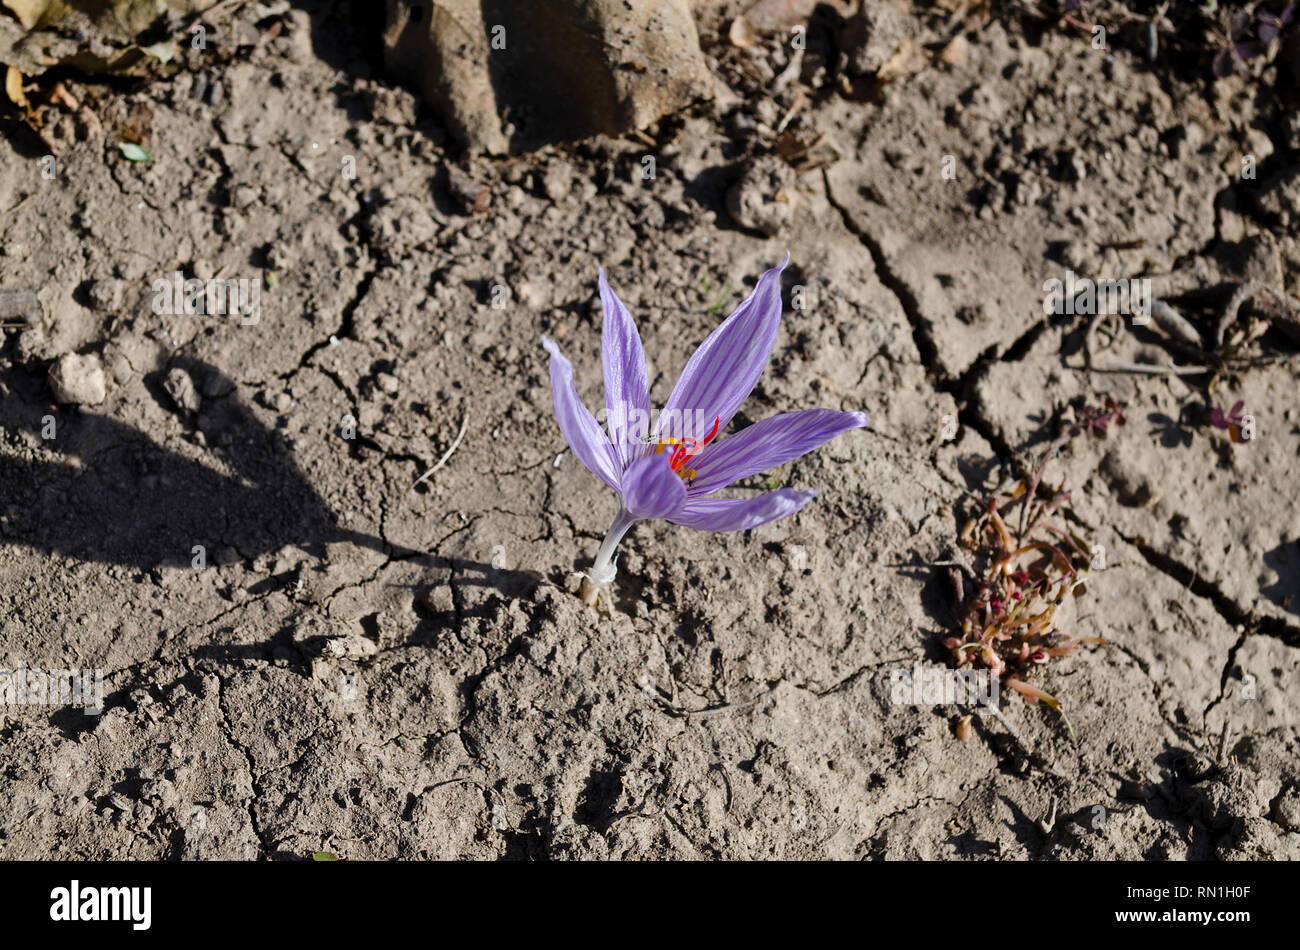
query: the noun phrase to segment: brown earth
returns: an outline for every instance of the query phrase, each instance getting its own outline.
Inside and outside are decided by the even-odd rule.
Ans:
[[[696,5],[716,97],[637,136],[593,139],[500,159],[467,157],[413,93],[382,78],[372,27],[329,2],[237,11],[244,43],[166,81],[109,88],[66,78],[81,102],[46,128],[57,174],[42,178],[46,148],[14,124],[0,147],[0,288],[38,290],[37,323],[8,330],[0,356],[0,667],[104,669],[104,711],[0,705],[0,858],[402,857],[1300,858],[1298,453],[1297,368],[1288,359],[1217,379],[1088,371],[1082,317],[1043,316],[1043,281],[1056,276],[1209,273],[1300,294],[1299,142],[1263,79],[1200,80],[1005,12],[970,30],[946,63],[931,54],[950,39],[943,10],[919,4],[894,24],[924,52],[919,68],[877,92],[837,72],[838,13],[818,8],[801,68],[779,85],[792,51],[783,31],[738,50],[724,39],[737,3]],[[663,523],[639,524],[624,544],[612,610],[592,611],[572,594],[616,508],[615,498],[567,452],[552,414],[542,332],[561,342],[590,406],[600,404],[598,265],[639,321],[658,403],[695,346],[787,248],[808,306],[788,311],[770,367],[737,423],[800,408],[866,409],[872,423],[769,477],[820,493],[796,518],[739,534],[710,536]],[[1050,665],[1040,684],[1063,699],[1077,739],[1053,712],[1010,695],[960,743],[951,707],[891,703],[893,670],[941,663],[954,608],[940,567],[958,544],[955,512],[1052,437],[1068,402],[1111,395],[1126,404],[1127,425],[1070,453],[1073,517],[1107,552],[1107,567],[1074,612],[1073,632],[1111,641]],[[152,283],[175,272],[259,281],[261,317],[154,314]],[[68,353],[102,365],[104,399],[59,404],[47,370]],[[1122,327],[1103,359],[1184,363],[1153,330]],[[1238,445],[1203,420],[1240,398],[1257,419],[1258,438]],[[127,162],[117,146],[127,128],[141,131],[152,162]],[[780,160],[778,125],[802,95],[788,131],[809,149]],[[1187,312],[1206,327],[1221,299],[1190,297]],[[1258,159],[1258,178],[1241,180],[1242,155]]]

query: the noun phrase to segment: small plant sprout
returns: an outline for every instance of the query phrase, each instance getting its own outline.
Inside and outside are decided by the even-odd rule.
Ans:
[[[561,430],[575,457],[618,495],[619,508],[590,569],[583,574],[581,597],[591,605],[616,575],[615,550],[626,533],[638,520],[660,518],[698,530],[724,532],[750,529],[794,514],[817,494],[785,487],[747,498],[718,498],[715,494],[731,484],[803,456],[843,432],[867,424],[865,413],[818,409],[776,415],[724,438],[724,431],[761,376],[773,347],[783,311],[780,277],[789,255],[779,267],[764,272],[753,292],[692,354],[653,427],[650,423],[649,379],[643,347],[633,320],[600,271],[599,288],[603,308],[602,353],[608,433],[577,396],[572,366],[551,339],[541,338],[549,356],[555,413]]]
[[[1249,76],[1248,61],[1261,56],[1267,52],[1269,44],[1278,37],[1286,27],[1297,20],[1297,3],[1292,0],[1277,14],[1259,6],[1252,12],[1239,12],[1232,15],[1228,23],[1226,34],[1220,38],[1221,49],[1213,61],[1214,74],[1221,78],[1235,72],[1244,78]]]
[[[1221,406],[1215,406],[1211,414],[1209,422],[1215,428],[1227,431],[1231,441],[1235,443],[1246,441],[1243,431],[1246,424],[1246,419],[1243,413],[1245,406],[1244,401],[1238,400],[1226,413]]]
[[[1065,477],[1055,488],[1045,483],[1046,466],[1082,434],[1104,438],[1110,425],[1125,422],[1120,405],[1108,398],[1102,408],[1078,406],[1075,418],[1041,455],[1033,471],[999,488],[964,525],[960,535],[962,544],[974,552],[985,570],[979,587],[967,597],[960,572],[950,566],[960,632],[943,640],[957,667],[983,667],[1031,703],[1041,700],[1061,714],[1072,736],[1073,730],[1059,700],[1026,681],[1033,671],[1055,658],[1075,653],[1083,643],[1105,643],[1101,637],[1067,638],[1057,631],[1058,612],[1068,596],[1081,596],[1091,570],[1104,567],[1104,552],[1090,547],[1080,535],[1054,522],[1071,496]]]

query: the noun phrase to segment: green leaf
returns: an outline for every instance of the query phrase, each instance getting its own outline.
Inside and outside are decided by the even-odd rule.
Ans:
[[[312,857],[313,861],[339,861],[338,857],[334,854],[329,852],[313,852]]]
[[[128,160],[134,162],[149,162],[153,160],[152,154],[147,150],[138,144],[127,142],[119,142],[118,146],[123,156]]]

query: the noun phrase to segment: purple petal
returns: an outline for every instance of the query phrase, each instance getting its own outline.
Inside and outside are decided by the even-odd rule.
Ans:
[[[674,523],[695,529],[716,532],[725,532],[750,529],[783,518],[796,512],[816,496],[816,492],[783,488],[746,499],[693,498],[687,501],[680,512],[668,519]]]
[[[700,415],[707,418],[709,425],[715,417],[719,419],[719,431],[725,428],[740,406],[752,391],[765,367],[776,337],[783,308],[779,276],[789,261],[788,253],[781,265],[764,273],[752,293],[704,342],[690,358],[665,406],[663,417]]]
[[[624,510],[635,519],[656,518],[669,518],[680,510],[686,499],[685,483],[671,468],[666,454],[647,456],[634,462],[624,471],[621,496]]]
[[[1254,40],[1250,40],[1236,44],[1235,50],[1240,62],[1239,65],[1244,65],[1244,62],[1262,55],[1267,51],[1264,44]]]
[[[704,449],[686,465],[697,470],[690,489],[691,495],[707,495],[741,479],[773,468],[811,452],[841,433],[867,424],[866,413],[819,409],[787,413],[766,419]]]
[[[637,445],[628,443],[629,420],[633,422],[632,438],[648,435],[649,401],[649,383],[643,346],[631,315],[609,286],[602,267],[599,273],[599,286],[604,316],[601,344],[608,431],[621,466],[625,468],[630,461],[640,455]],[[634,410],[644,414],[639,420],[633,417]]]
[[[555,414],[564,438],[576,457],[591,471],[611,488],[618,490],[621,470],[615,451],[601,428],[576,391],[572,367],[553,341],[543,335],[542,342],[550,357],[549,367]]]

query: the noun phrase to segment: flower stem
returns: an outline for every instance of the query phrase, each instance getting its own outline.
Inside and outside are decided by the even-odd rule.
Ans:
[[[595,605],[599,592],[615,578],[617,572],[613,562],[615,550],[622,539],[636,520],[620,507],[598,551],[592,567],[584,574],[579,596],[590,605]]]

